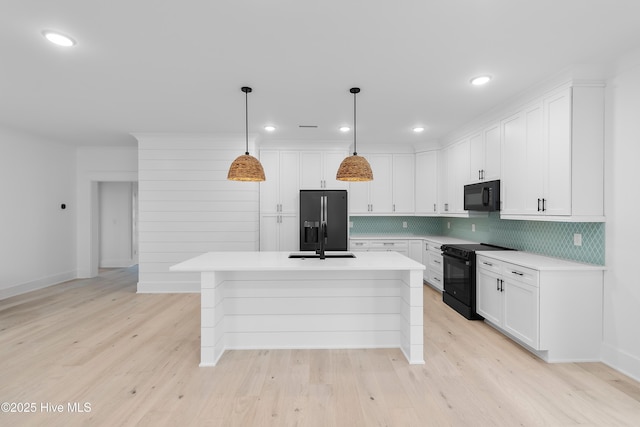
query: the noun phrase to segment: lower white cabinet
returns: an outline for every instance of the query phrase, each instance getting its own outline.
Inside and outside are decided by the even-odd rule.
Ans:
[[[299,251],[299,227],[297,214],[263,214],[260,218],[260,251]]]
[[[407,240],[390,240],[374,239],[370,240],[350,239],[350,250],[355,252],[362,251],[393,251],[398,252],[406,256],[409,256],[409,245]]]
[[[476,310],[488,322],[547,362],[575,362],[600,360],[602,328],[602,302],[603,268],[558,260],[531,254],[518,253],[511,258],[525,259],[529,254],[533,262],[527,261],[527,266],[504,261],[507,256],[494,255],[476,255]],[[537,268],[530,268],[539,261]]]
[[[442,292],[444,288],[443,277],[443,261],[440,243],[427,240],[425,240],[423,244],[423,264],[427,267],[424,271],[424,280],[433,287]]]
[[[538,272],[511,264],[494,261],[477,256],[476,299],[476,311],[488,321],[499,327],[533,349],[539,350],[539,323]]]

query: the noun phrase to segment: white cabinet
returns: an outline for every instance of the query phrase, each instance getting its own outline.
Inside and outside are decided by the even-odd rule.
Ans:
[[[604,150],[603,129],[603,88],[599,86],[574,86],[560,89],[527,106],[517,113],[501,122],[503,159],[502,164],[502,197],[503,205],[501,216],[506,219],[522,219],[594,221],[602,221],[604,213],[603,198],[603,154]]]
[[[372,215],[387,214],[411,214],[415,213],[414,190],[415,180],[414,173],[415,163],[413,154],[362,154],[370,163],[374,177],[373,181],[358,183],[350,183],[350,214],[368,214]]]
[[[293,151],[262,150],[259,155],[267,178],[260,186],[260,251],[294,251],[299,249],[299,226],[297,220],[299,205],[299,152]]]
[[[336,180],[336,173],[341,163],[348,154],[346,151],[335,151],[300,151],[300,189],[349,189],[349,182],[341,181]]]
[[[476,311],[498,329],[543,359],[549,362],[594,361],[600,359],[602,326],[602,300],[603,272],[601,268],[519,252],[505,253],[496,252],[476,255]]]
[[[439,180],[438,155],[438,151],[428,151],[415,154],[415,213],[418,215],[436,215],[438,212],[437,206],[438,202],[438,184]]]
[[[433,287],[442,292],[444,288],[443,277],[443,261],[440,244],[436,242],[425,240],[423,244],[423,263],[426,268],[424,272],[424,280]]]
[[[409,256],[409,244],[407,240],[383,239],[362,240],[360,239],[350,239],[350,249],[352,252],[367,251],[376,251],[380,252],[385,251],[391,251],[398,252],[406,256]]]
[[[470,178],[471,182],[479,182],[500,179],[501,163],[501,136],[500,138],[501,129],[499,123],[495,123],[470,136],[469,140],[470,146]]]
[[[260,251],[295,251],[299,250],[299,226],[297,214],[262,214],[260,218]]]
[[[470,143],[468,137],[454,144],[443,149],[442,163],[446,164],[444,172],[445,173],[444,186],[442,186],[441,213],[446,214],[461,214],[465,213],[463,206],[463,186],[469,182],[470,158]]]
[[[478,255],[477,260],[476,299],[476,311],[489,321],[520,341],[536,350],[540,349],[539,340],[538,272],[516,265],[489,260]]]
[[[260,210],[261,214],[270,213],[296,213],[299,208],[299,153],[296,151],[286,151],[264,150],[260,152],[260,159],[264,169],[267,178],[264,182],[260,184]]]
[[[423,264],[422,255],[422,240],[409,240],[408,243],[408,254],[409,258],[410,258],[422,264]]]
[[[392,157],[392,212],[398,214],[414,214],[415,210],[415,201],[414,197],[415,181],[415,156],[412,154],[394,154]]]

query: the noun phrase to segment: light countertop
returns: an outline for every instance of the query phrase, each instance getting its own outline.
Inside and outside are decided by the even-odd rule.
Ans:
[[[208,252],[170,267],[170,271],[191,272],[216,271],[313,271],[330,270],[334,271],[347,270],[378,270],[382,271],[397,270],[424,270],[425,266],[405,256],[395,252],[355,252],[355,258],[329,258],[322,260],[316,258],[292,259],[288,258],[289,252]],[[327,254],[336,253],[327,251]]]
[[[512,263],[525,267],[541,271],[545,270],[552,271],[591,271],[606,270],[605,266],[596,265],[550,257],[532,253],[519,251],[477,251],[475,255],[480,255],[500,261]]]
[[[350,235],[349,239],[356,240],[428,240],[442,244],[460,244],[479,243],[471,241],[447,236],[427,235],[396,234],[395,234],[358,234],[354,235]]]

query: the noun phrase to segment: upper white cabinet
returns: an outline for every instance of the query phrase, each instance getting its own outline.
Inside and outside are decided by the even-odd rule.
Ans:
[[[412,154],[394,154],[392,157],[392,212],[398,214],[414,214],[415,210],[415,156]]]
[[[349,189],[349,182],[341,181],[336,180],[336,174],[339,167],[344,158],[349,154],[345,151],[343,152],[325,151],[300,151],[300,189]]]
[[[260,213],[296,213],[299,208],[299,153],[295,151],[264,150],[260,152],[260,159],[266,176],[266,180],[260,184]]]
[[[443,177],[443,185],[441,186],[440,213],[447,215],[452,214],[464,214],[463,203],[463,191],[464,185],[470,181],[469,177],[470,165],[470,141],[468,137],[462,140],[442,149],[441,164],[444,170],[440,176]]]
[[[415,211],[417,215],[436,215],[438,212],[437,206],[438,202],[437,198],[438,194],[439,173],[438,162],[438,151],[428,151],[415,154]]]
[[[503,160],[502,165],[502,219],[538,219],[572,221],[602,221],[604,213],[603,198],[604,149],[603,126],[603,86],[568,86],[548,95],[501,122]]]
[[[415,210],[414,193],[414,154],[362,154],[370,163],[374,177],[373,181],[358,183],[350,183],[350,198],[349,209],[351,214],[377,215],[382,214],[413,214]]]
[[[500,179],[501,165],[501,134],[500,123],[495,123],[470,136],[469,140],[470,148],[470,178],[471,182],[480,182]]]

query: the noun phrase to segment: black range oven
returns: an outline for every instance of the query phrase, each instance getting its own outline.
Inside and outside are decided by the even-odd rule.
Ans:
[[[482,251],[511,250],[511,249],[498,246],[480,243],[481,244],[449,244],[441,246],[443,257],[443,278],[444,284],[443,301],[461,314],[466,318],[472,320],[480,320],[484,318],[476,313],[476,260],[475,251]]]

